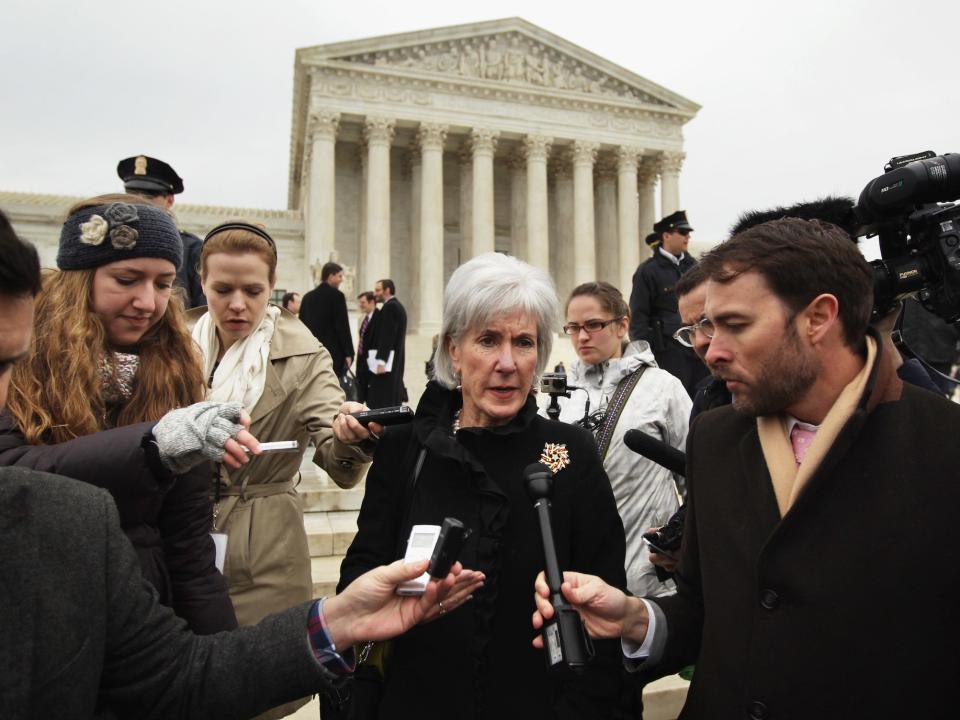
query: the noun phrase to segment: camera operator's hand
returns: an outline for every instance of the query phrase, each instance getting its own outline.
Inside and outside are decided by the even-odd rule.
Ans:
[[[620,590],[607,584],[598,577],[581,573],[565,571],[561,591],[568,602],[579,612],[589,635],[598,638],[609,638],[624,637],[641,645],[647,633],[648,619],[646,607],[638,598],[628,596]],[[533,627],[539,631],[554,614],[554,609],[549,600],[550,591],[542,571],[535,580],[535,600],[537,609],[533,615]],[[534,647],[543,648],[542,635],[533,639]]]
[[[425,619],[431,611],[436,609],[439,601],[448,596],[462,568],[457,562],[443,581],[431,580],[423,594],[418,596],[401,596],[396,594],[397,585],[418,577],[426,571],[429,561],[409,564],[399,560],[389,565],[375,568],[357,578],[340,594],[327,599],[324,604],[324,615],[331,638],[337,647],[344,648],[361,641],[388,639],[404,633]]]

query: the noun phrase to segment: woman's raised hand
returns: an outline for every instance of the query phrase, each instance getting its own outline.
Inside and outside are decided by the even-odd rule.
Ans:
[[[353,413],[368,410],[368,407],[360,403],[348,401],[342,404],[333,423],[334,436],[341,442],[347,444],[357,444],[369,440],[379,440],[384,427],[376,423],[369,423],[366,427],[350,415]]]
[[[248,454],[260,454],[260,444],[249,431],[250,419],[239,403],[224,403],[205,401],[168,412],[153,428],[153,435],[157,444],[161,461],[174,474],[182,474],[206,460],[221,461],[235,470],[250,461]]]

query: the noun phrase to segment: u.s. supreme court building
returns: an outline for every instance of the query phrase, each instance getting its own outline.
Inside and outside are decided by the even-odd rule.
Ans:
[[[647,251],[643,239],[658,217],[678,209],[680,175],[684,158],[682,128],[700,109],[696,103],[523,20],[514,18],[303,48],[296,51],[287,210],[263,210],[176,204],[180,227],[202,236],[213,224],[237,217],[261,223],[277,238],[280,254],[277,289],[304,291],[319,280],[319,266],[332,257],[347,268],[347,283],[341,288],[351,298],[381,278],[392,277],[409,314],[407,386],[419,394],[431,338],[439,330],[444,283],[458,264],[480,253],[494,250],[510,253],[552,272],[562,299],[577,283],[597,279],[611,281],[629,296],[631,275]],[[45,263],[53,266],[60,223],[67,207],[78,198],[2,191],[0,201],[21,234],[39,245]],[[91,194],[120,188],[91,188]],[[176,167],[178,158],[163,157]]]

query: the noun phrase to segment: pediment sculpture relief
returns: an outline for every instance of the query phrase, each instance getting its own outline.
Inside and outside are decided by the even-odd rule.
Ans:
[[[336,58],[348,62],[356,62],[380,66],[411,68],[421,71],[518,84],[630,99],[658,105],[667,104],[656,98],[551,48],[517,33],[506,33],[497,35],[434,43],[418,46],[394,49]]]

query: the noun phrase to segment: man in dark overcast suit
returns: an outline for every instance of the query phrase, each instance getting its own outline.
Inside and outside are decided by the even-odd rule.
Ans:
[[[329,352],[338,378],[344,375],[353,362],[353,348],[345,297],[339,288],[343,280],[343,267],[336,263],[328,262],[321,269],[321,285],[303,295],[300,307],[300,319]]]
[[[405,341],[407,322],[406,311],[395,295],[395,284],[390,278],[376,281],[374,292],[377,302],[382,302],[382,307],[378,314],[375,331],[376,369],[371,368],[371,373],[366,404],[372,408],[388,407],[399,405],[407,399],[403,378],[405,355]]]

